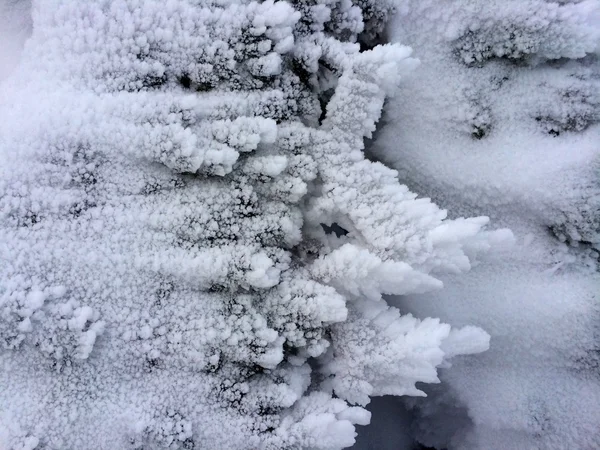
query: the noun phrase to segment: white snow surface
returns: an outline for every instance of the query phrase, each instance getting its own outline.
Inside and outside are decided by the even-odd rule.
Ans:
[[[30,15],[31,4],[31,0],[3,0],[0,4],[0,41],[2,44],[0,47],[0,82],[7,78],[18,64],[24,43],[31,33],[31,13]]]
[[[597,255],[600,248],[600,1],[558,2],[537,0],[501,1],[400,1],[398,14],[388,26],[390,40],[411,46],[420,63],[385,109],[383,130],[376,136],[372,154],[399,171],[399,178],[418,193],[428,196],[455,215],[487,215],[496,224],[513,229],[517,243],[476,266],[468,274],[441,276],[445,289],[432,293],[396,297],[391,303],[420,317],[437,317],[456,325],[476,324],[491,334],[490,350],[475,358],[455,360],[450,368],[441,372],[442,385],[423,400],[410,401],[416,438],[428,447],[456,449],[600,449],[600,280]],[[448,420],[462,410],[465,422]]]

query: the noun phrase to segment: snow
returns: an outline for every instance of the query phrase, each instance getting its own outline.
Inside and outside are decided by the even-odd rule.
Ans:
[[[600,134],[598,123],[598,1],[586,1],[561,4],[541,1],[498,2],[404,2],[390,27],[390,39],[412,47],[421,64],[404,82],[384,114],[385,125],[373,145],[373,154],[399,171],[399,177],[417,192],[429,196],[453,215],[489,216],[493,223],[513,229],[516,245],[501,245],[493,258],[483,258],[467,275],[441,275],[445,289],[426,294],[398,297],[390,303],[419,317],[435,316],[455,325],[477,325],[491,335],[490,350],[474,358],[453,360],[451,368],[441,371],[441,388],[428,390],[429,399],[411,403],[412,419],[419,428],[415,435],[424,445],[457,449],[561,448],[597,448],[600,444],[600,382],[597,376],[598,300],[598,246]],[[446,419],[458,404],[470,420],[453,424]],[[442,227],[435,232],[445,236]]]
[[[438,382],[437,367],[449,364],[445,355],[485,349],[488,335],[471,331],[472,347],[452,335],[451,326],[434,319],[419,320],[387,305],[381,294],[422,292],[442,287],[435,274],[465,269],[508,232],[484,231],[485,219],[446,221],[446,213],[399,184],[395,171],[365,159],[363,138],[373,133],[385,100],[417,64],[406,47],[392,44],[361,53],[356,34],[381,30],[391,5],[381,3],[364,9],[347,1],[308,5],[280,2],[99,0],[87,2],[35,2],[32,33],[14,75],[1,85],[0,158],[0,276],[6,281],[0,292],[0,385],[8,387],[0,392],[0,444],[7,447],[85,448],[301,448],[338,449],[355,443],[355,424],[367,424],[370,415],[363,407],[373,394],[423,395],[416,382]],[[327,235],[322,226],[338,222],[349,231],[342,239]]]
[[[0,89],[0,386],[0,448],[115,448],[340,449],[356,443],[356,425],[366,425],[372,416],[365,408],[375,396],[403,397],[399,424],[414,423],[397,444],[413,439],[440,448],[475,449],[599,447],[598,306],[599,189],[598,2],[495,1],[397,1],[398,13],[391,23],[393,0],[262,1],[210,0],[34,1],[33,30],[17,66],[14,57]]]

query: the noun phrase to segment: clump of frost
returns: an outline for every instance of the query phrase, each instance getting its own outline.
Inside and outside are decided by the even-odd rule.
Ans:
[[[414,384],[438,382],[437,367],[448,366],[450,357],[486,350],[489,336],[477,328],[453,329],[436,319],[418,319],[387,304],[381,294],[409,295],[441,288],[440,275],[468,271],[481,253],[512,239],[509,231],[486,231],[487,217],[448,220],[446,212],[398,182],[397,172],[364,157],[364,137],[371,137],[385,101],[417,64],[407,46],[379,44],[393,4],[370,1],[243,1],[71,0],[33,4],[33,33],[17,71],[0,88],[0,343],[0,405],[0,445],[9,448],[229,449],[344,448],[355,443],[355,424],[365,425],[371,416],[363,407],[373,395],[422,395]],[[344,231],[339,237],[325,231],[334,225]]]

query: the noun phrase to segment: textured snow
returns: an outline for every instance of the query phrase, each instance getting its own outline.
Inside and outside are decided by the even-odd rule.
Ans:
[[[470,325],[456,330],[434,318],[419,319],[386,303],[381,294],[414,294],[442,288],[440,276],[468,271],[486,252],[513,242],[508,230],[489,231],[486,217],[447,219],[447,212],[399,183],[396,171],[365,158],[363,139],[371,137],[385,102],[417,63],[405,45],[375,45],[391,10],[391,3],[340,0],[287,2],[155,0],[47,1],[33,2],[33,30],[19,65],[0,87],[0,444],[7,448],[91,449],[288,448],[339,449],[355,443],[355,425],[365,425],[371,416],[363,407],[376,395],[424,395],[416,383],[438,383],[437,367],[448,367],[450,357],[484,351],[489,346],[489,334]],[[335,224],[348,232],[340,237],[324,231]]]
[[[598,260],[600,241],[600,66],[599,62],[600,4],[596,1],[567,2],[525,1],[448,1],[403,1],[389,31],[391,40],[412,46],[421,63],[388,106],[383,120],[387,123],[375,142],[373,154],[399,171],[399,178],[420,194],[427,195],[456,215],[485,215],[514,231],[517,244],[482,262],[466,275],[440,277],[445,289],[434,293],[398,297],[391,303],[420,317],[438,317],[457,326],[475,324],[491,334],[490,350],[474,359],[458,360],[441,373],[442,386],[424,390],[430,394],[428,400],[411,402],[414,434],[424,445],[452,449],[589,449],[600,448],[600,390],[598,343],[600,318]],[[463,414],[464,420],[451,421],[448,417]]]

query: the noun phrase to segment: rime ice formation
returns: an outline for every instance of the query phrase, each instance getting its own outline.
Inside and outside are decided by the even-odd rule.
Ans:
[[[286,449],[338,449],[354,444],[354,424],[368,424],[370,415],[363,407],[373,395],[423,395],[414,383],[438,383],[436,368],[453,356],[485,351],[489,336],[477,327],[452,328],[436,319],[419,320],[387,304],[381,295],[421,293],[442,287],[439,275],[468,271],[478,254],[511,239],[510,231],[485,232],[487,217],[447,220],[445,211],[399,184],[396,171],[364,158],[363,139],[372,135],[386,98],[394,94],[402,77],[417,65],[406,46],[378,44],[392,8],[392,2],[336,0],[314,1],[140,0],[36,1],[33,6],[33,30],[18,68],[0,87],[0,447],[14,449]],[[324,230],[334,225],[345,232],[338,236]]]

